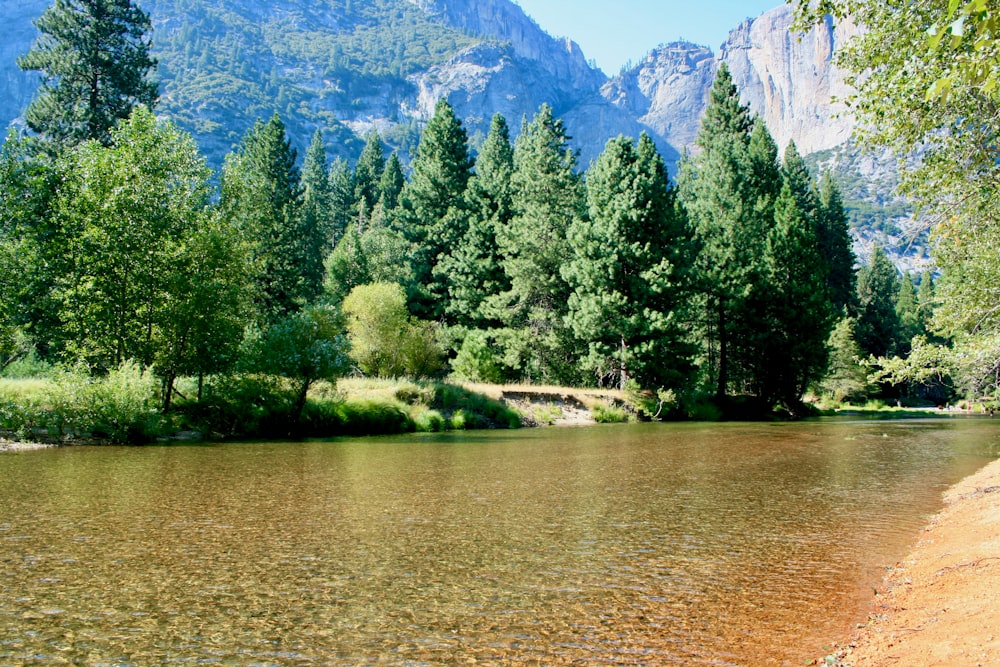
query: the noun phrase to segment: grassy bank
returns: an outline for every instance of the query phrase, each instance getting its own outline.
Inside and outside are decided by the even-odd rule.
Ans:
[[[530,414],[519,412],[506,402],[464,386],[436,381],[345,379],[335,384],[321,382],[313,385],[301,415],[296,414],[294,386],[278,377],[247,375],[213,378],[200,388],[193,379],[178,382],[178,394],[168,415],[160,413],[159,384],[151,375],[127,365],[104,378],[92,378],[82,373],[60,372],[46,378],[22,379],[0,379],[0,437],[15,441],[136,444],[181,436],[215,439],[295,438],[386,434],[467,429],[514,428],[534,422]]]

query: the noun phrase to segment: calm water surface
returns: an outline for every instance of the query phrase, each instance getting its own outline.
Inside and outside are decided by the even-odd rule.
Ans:
[[[638,425],[321,442],[130,448],[75,448],[0,455],[0,664],[83,664],[522,665],[802,665],[860,621],[885,568],[906,553],[945,488],[1000,454],[1000,420],[892,422],[822,421],[802,424]]]

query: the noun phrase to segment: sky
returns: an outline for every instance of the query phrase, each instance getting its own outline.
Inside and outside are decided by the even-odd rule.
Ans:
[[[556,37],[569,37],[578,43],[588,59],[593,59],[607,75],[616,75],[627,61],[636,63],[656,46],[681,39],[708,46],[716,52],[731,30],[743,20],[783,4],[783,0],[513,0],[547,32]]]

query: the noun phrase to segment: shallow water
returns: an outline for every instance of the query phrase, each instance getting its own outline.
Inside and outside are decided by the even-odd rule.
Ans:
[[[636,425],[309,442],[127,448],[73,448],[0,455],[0,663],[423,665],[485,664],[802,665],[861,620],[886,567],[906,553],[945,488],[1000,454],[1000,423],[984,419],[898,422],[824,421],[795,424]]]

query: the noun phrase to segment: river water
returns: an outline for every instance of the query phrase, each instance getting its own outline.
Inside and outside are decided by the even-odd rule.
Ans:
[[[480,432],[317,442],[60,449],[0,455],[0,664],[459,665],[802,665],[861,621],[886,568],[906,554],[945,488],[1000,454],[1000,420],[957,419],[891,422],[826,420],[793,424],[643,425]]]

